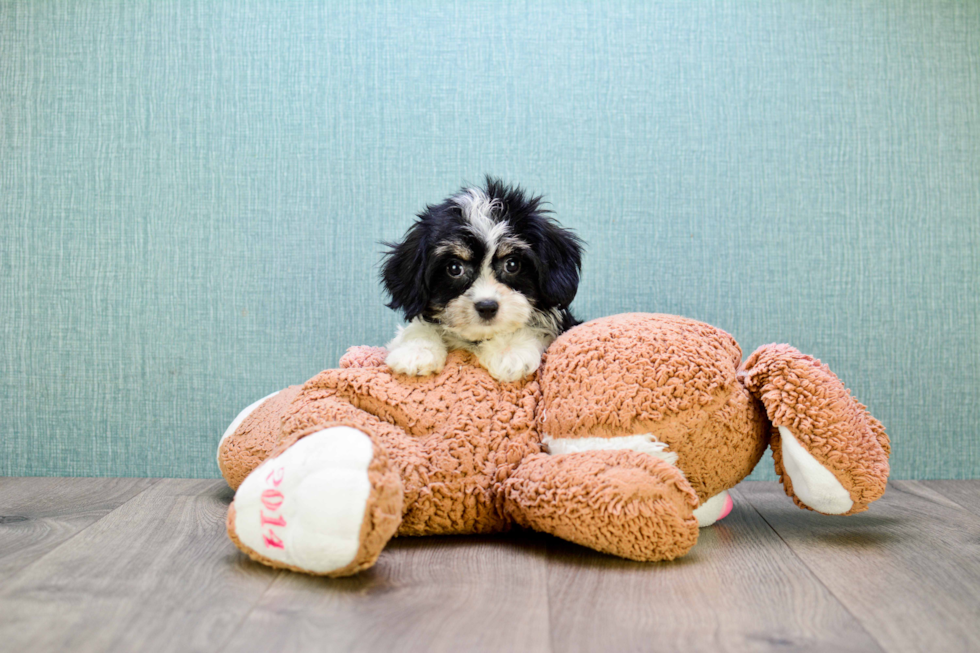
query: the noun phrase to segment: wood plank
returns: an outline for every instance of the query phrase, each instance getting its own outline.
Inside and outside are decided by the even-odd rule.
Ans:
[[[874,651],[882,649],[786,546],[736,488],[733,492],[734,512],[717,524],[701,531],[698,544],[686,557],[668,563],[635,563],[603,555],[553,539],[549,548],[549,591],[553,646],[555,651],[786,651]]]
[[[742,492],[795,553],[888,651],[980,651],[980,519],[947,497],[919,482],[892,482],[883,498],[873,504],[868,512],[848,517],[828,517],[794,507],[775,484],[751,484]]]
[[[698,546],[686,557],[673,563],[643,564],[615,559],[547,536],[521,532],[495,537],[404,538],[392,541],[373,570],[349,579],[324,579],[268,569],[241,556],[226,538],[222,522],[232,493],[219,481],[124,479],[4,479],[0,479],[0,515],[29,517],[0,524],[0,622],[3,650],[144,651],[379,650],[459,651],[476,650],[568,651],[585,650],[976,650],[980,645],[980,520],[976,519],[980,482],[896,482],[870,512],[847,518],[826,517],[795,508],[776,483],[744,483],[735,490],[736,509],[726,520],[702,532]]]
[[[963,508],[975,514],[980,516],[980,480],[933,480],[931,481],[918,481],[917,484],[924,486],[937,493],[944,496],[953,501]]]
[[[11,574],[21,570],[155,483],[155,479],[135,478],[98,478],[0,477],[0,579],[6,584]]]
[[[373,568],[348,579],[327,579],[286,572],[280,575],[224,650],[231,651],[420,651],[549,651],[545,548],[539,536],[525,532],[493,537],[449,537],[401,538],[391,541]]]
[[[221,481],[162,480],[35,562],[0,589],[0,638],[6,650],[139,651],[213,651],[226,641],[276,575],[244,562],[225,534],[223,524],[231,492]]]

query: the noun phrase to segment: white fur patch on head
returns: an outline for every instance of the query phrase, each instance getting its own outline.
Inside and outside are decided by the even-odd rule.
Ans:
[[[454,197],[453,200],[461,209],[465,218],[469,224],[471,231],[486,244],[488,251],[492,253],[500,241],[508,233],[508,226],[506,222],[496,220],[497,216],[503,208],[502,202],[496,198],[491,199],[481,188],[469,188],[463,193]]]
[[[527,297],[498,280],[493,269],[493,261],[502,255],[529,247],[524,241],[511,234],[508,223],[499,218],[504,206],[499,198],[491,198],[482,188],[469,188],[451,199],[462,211],[470,232],[483,242],[485,249],[478,276],[463,294],[449,301],[436,317],[440,323],[451,334],[465,341],[480,342],[529,327],[538,329],[544,325],[534,324],[537,312]],[[482,301],[495,301],[498,306],[496,314],[490,319],[481,318],[474,305]],[[552,324],[551,332],[557,331]]]
[[[668,445],[659,441],[651,434],[638,434],[634,435],[604,438],[600,437],[572,438],[553,438],[547,435],[543,438],[542,443],[546,451],[553,455],[557,455],[575,452],[603,450],[628,449],[649,454],[665,461],[672,465],[676,465],[678,457],[677,453],[668,451]]]

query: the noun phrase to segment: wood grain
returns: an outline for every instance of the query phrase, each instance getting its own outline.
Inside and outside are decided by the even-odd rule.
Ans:
[[[0,646],[3,651],[235,651],[618,651],[964,651],[980,649],[980,523],[975,510],[979,482],[895,482],[868,513],[844,518],[828,517],[797,509],[774,483],[744,483],[733,491],[736,508],[724,521],[702,532],[699,543],[687,557],[671,563],[645,564],[620,560],[540,534],[518,532],[492,537],[405,538],[392,541],[374,569],[349,579],[326,579],[273,570],[248,560],[229,543],[222,524],[231,493],[220,481],[183,480],[0,478],[0,506],[4,515],[29,518],[0,523]]]
[[[154,479],[126,478],[107,479],[91,478],[24,477],[18,478],[0,477],[0,578],[9,583],[11,575],[27,566],[155,483]]]
[[[317,650],[322,651],[550,651],[545,547],[540,536],[524,532],[493,537],[400,538],[390,542],[374,568],[350,579],[326,579],[285,572],[279,576],[224,650],[289,651]]]
[[[553,644],[556,651],[743,651],[796,650],[873,651],[881,649],[804,565],[793,554],[736,490],[734,511],[720,523],[701,531],[698,544],[687,556],[675,561],[655,564],[631,563],[555,540],[549,548],[549,588]]]
[[[931,481],[918,481],[915,485],[921,485],[955,502],[960,506],[980,517],[980,480],[933,480]]]
[[[778,486],[771,484],[743,484],[742,492],[797,556],[887,651],[980,651],[980,520],[951,499],[924,484],[906,481],[890,483],[884,496],[868,512],[848,517],[830,517],[799,509],[789,503]]]
[[[244,563],[224,533],[223,521],[231,493],[220,481],[162,480],[34,563],[0,590],[0,639],[10,651],[211,651],[227,640],[249,609],[269,585],[275,574]]]

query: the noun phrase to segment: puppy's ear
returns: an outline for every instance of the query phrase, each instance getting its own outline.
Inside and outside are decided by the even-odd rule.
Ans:
[[[543,222],[537,249],[539,285],[546,301],[560,308],[567,308],[573,300],[578,289],[583,244],[580,238],[570,231],[562,228],[552,221],[547,219]]]
[[[428,249],[426,239],[426,232],[420,220],[410,228],[402,241],[398,243],[383,243],[388,249],[384,256],[381,276],[384,287],[392,300],[386,306],[404,313],[406,320],[410,321],[422,313],[429,301],[425,272],[427,265]]]

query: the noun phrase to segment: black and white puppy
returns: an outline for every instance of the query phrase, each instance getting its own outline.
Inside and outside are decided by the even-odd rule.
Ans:
[[[567,308],[577,293],[581,264],[582,242],[575,234],[559,226],[541,206],[542,199],[488,177],[483,188],[466,188],[439,204],[425,207],[400,243],[388,243],[381,278],[391,299],[389,307],[403,312],[408,323],[388,345],[387,364],[394,372],[424,376],[442,370],[449,350],[464,349],[475,353],[481,363],[495,379],[506,382],[519,380],[538,368],[543,351],[561,333],[578,323]]]

